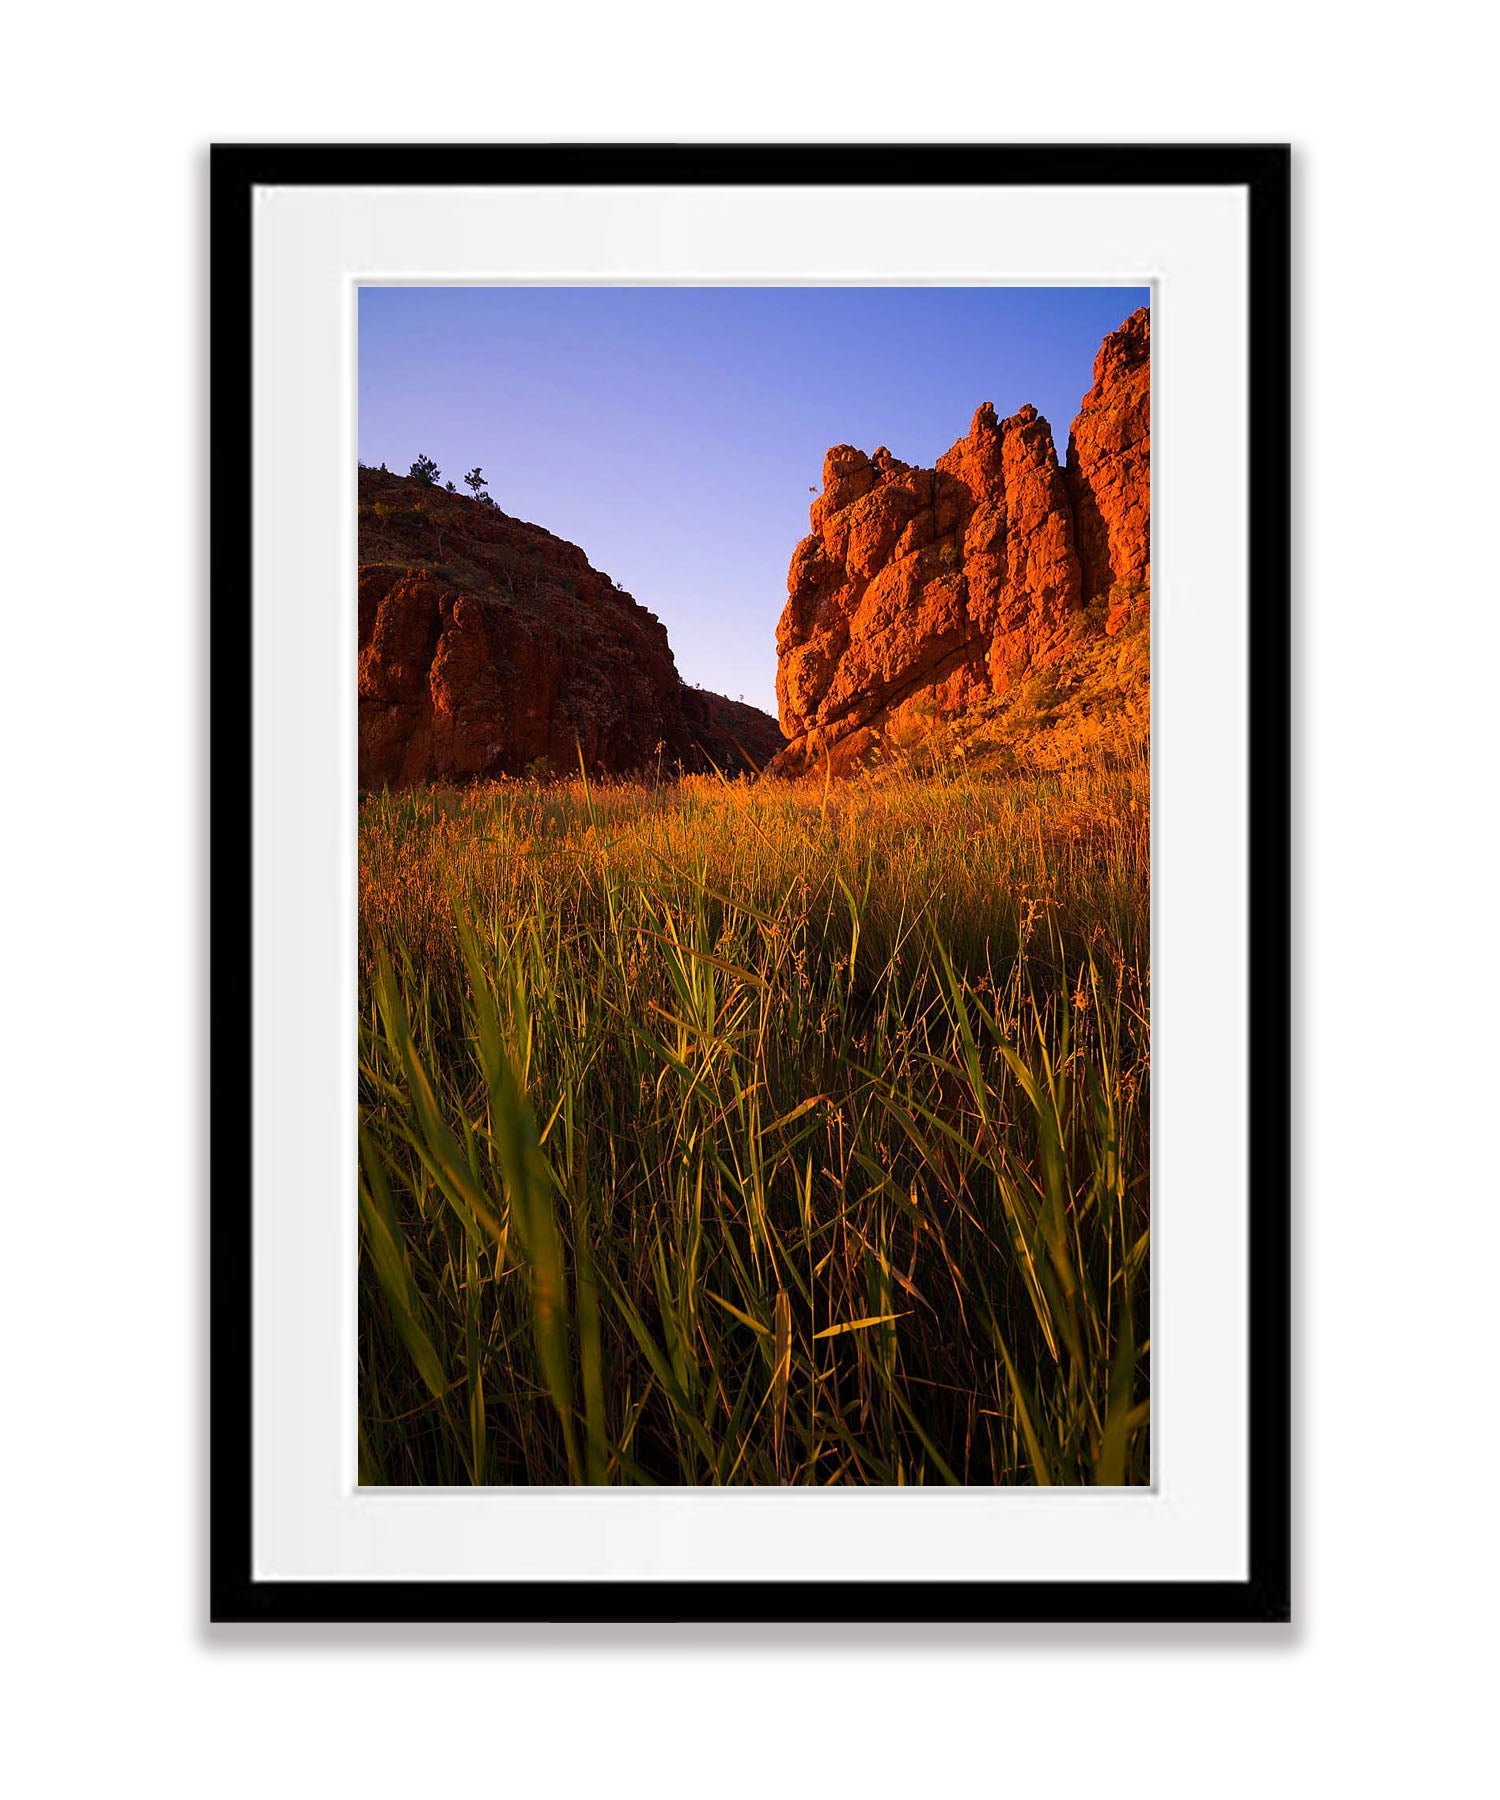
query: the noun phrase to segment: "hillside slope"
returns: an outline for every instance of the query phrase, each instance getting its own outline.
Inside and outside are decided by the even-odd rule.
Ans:
[[[362,790],[578,768],[580,755],[591,774],[716,767],[733,772],[768,762],[784,744],[777,722],[756,709],[682,684],[662,622],[590,564],[580,548],[487,504],[379,470],[359,472],[359,780]]]

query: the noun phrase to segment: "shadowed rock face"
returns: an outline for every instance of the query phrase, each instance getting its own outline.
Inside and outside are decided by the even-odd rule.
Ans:
[[[768,762],[784,742],[774,721],[756,709],[681,684],[662,623],[589,563],[579,548],[490,506],[379,471],[359,472],[359,782],[363,789],[522,774],[544,760],[560,773],[577,769],[580,753],[589,772],[621,773],[715,765],[730,772]]]
[[[793,776],[828,763],[840,774],[859,764],[895,723],[951,717],[979,699],[1006,693],[1023,675],[1062,657],[1083,632],[1116,628],[1149,600],[1149,314],[1142,308],[1105,340],[1070,442],[1070,469],[1060,469],[1049,424],[1030,405],[1002,421],[988,402],[977,409],[969,433],[929,470],[914,469],[883,448],[869,456],[849,446],[835,446],[825,458],[822,490],[810,509],[811,533],[796,547],[789,575],[789,597],[778,627],[778,705],[787,744],[772,772]]]

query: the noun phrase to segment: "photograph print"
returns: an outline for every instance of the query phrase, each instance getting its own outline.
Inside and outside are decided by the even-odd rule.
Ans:
[[[1150,292],[1143,287],[363,287],[358,294],[358,1471],[370,1486],[1147,1485],[1151,1465],[1150,950]]]

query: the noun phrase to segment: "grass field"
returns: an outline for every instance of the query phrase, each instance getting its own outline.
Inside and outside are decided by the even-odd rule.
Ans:
[[[364,1483],[1115,1483],[1148,1481],[1148,774],[1143,761],[1006,776],[866,779],[825,789],[691,779],[666,786],[502,783],[470,790],[373,796],[361,806],[360,1467]]]

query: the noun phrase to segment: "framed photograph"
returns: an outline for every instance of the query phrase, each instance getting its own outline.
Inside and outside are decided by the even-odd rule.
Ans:
[[[215,1621],[1283,1621],[1290,1617],[1288,1223],[1288,154],[1284,146],[806,146],[218,146],[212,160],[213,898],[211,1604]]]

